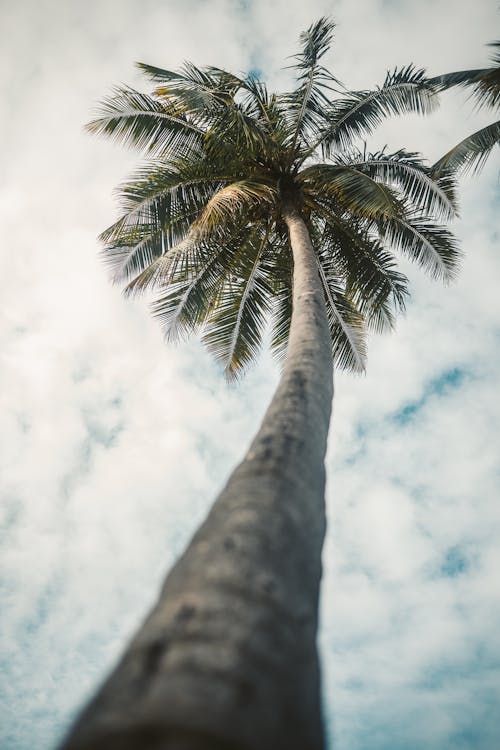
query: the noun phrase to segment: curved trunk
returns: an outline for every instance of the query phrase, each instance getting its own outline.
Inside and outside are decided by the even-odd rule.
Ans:
[[[333,387],[331,346],[322,287],[318,277],[315,255],[306,226],[295,208],[284,210],[294,258],[293,314],[284,373],[262,424],[243,462],[235,469],[208,516],[165,581],[158,602],[113,673],[78,721],[63,745],[64,750],[301,750],[320,750],[324,747],[316,641],[322,546],[325,528],[324,497],[325,477],[324,463]]]

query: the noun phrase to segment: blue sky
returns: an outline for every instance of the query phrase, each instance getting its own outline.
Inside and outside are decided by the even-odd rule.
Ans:
[[[366,88],[382,82],[388,68],[413,62],[433,73],[485,65],[486,43],[498,34],[498,3],[437,0],[418,3],[366,0],[362,6],[342,0],[286,3],[160,0],[109,0],[89,5],[43,0],[1,5],[2,149],[0,216],[4,232],[0,286],[4,312],[0,330],[0,472],[2,476],[0,515],[0,748],[7,750],[50,749],[108,670],[152,602],[165,571],[183,547],[256,428],[279,375],[267,354],[238,387],[229,388],[198,342],[166,347],[145,303],[123,300],[98,260],[96,237],[117,215],[111,190],[137,162],[133,154],[81,131],[96,101],[117,81],[141,85],[132,64],[135,59],[174,68],[185,59],[246,71],[258,68],[273,88],[289,86],[286,58],[295,51],[298,34],[320,15],[331,14],[339,25],[328,64],[347,86]],[[455,226],[465,254],[460,280],[445,289],[403,264],[412,281],[412,300],[394,335],[370,338],[367,376],[354,378],[338,373],[327,464],[329,533],[325,547],[321,635],[325,707],[331,746],[338,750],[492,750],[500,746],[499,534],[498,389],[500,327],[498,229],[498,154],[494,154],[481,176],[463,181],[461,217]],[[474,113],[463,94],[450,92],[432,117],[392,120],[372,138],[371,146],[422,150],[431,162],[469,132],[489,121],[486,113]]]

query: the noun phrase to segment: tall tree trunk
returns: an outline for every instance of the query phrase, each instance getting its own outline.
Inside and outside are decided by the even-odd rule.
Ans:
[[[61,750],[320,750],[324,747],[318,658],[316,644],[321,558],[325,527],[324,497],[325,479],[324,461],[333,390],[331,345],[322,287],[318,277],[315,254],[304,221],[293,207],[282,213],[288,227],[294,260],[293,311],[288,350],[283,375],[262,424],[243,462],[235,469],[208,516],[165,581],[158,602],[106,683],[77,721]]]

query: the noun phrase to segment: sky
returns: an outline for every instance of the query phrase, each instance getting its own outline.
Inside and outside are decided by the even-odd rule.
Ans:
[[[66,0],[0,0],[0,224],[2,228],[0,290],[0,475],[0,748],[9,750],[51,749],[108,671],[153,602],[165,572],[184,547],[255,431],[279,375],[267,352],[239,385],[230,387],[197,341],[167,347],[145,301],[125,300],[109,282],[98,255],[97,235],[118,216],[112,190],[138,163],[138,155],[82,131],[98,100],[116,83],[148,88],[133,66],[135,60],[175,69],[186,59],[242,72],[258,69],[273,89],[290,87],[287,57],[296,51],[298,34],[323,14],[337,21],[335,41],[326,63],[349,88],[370,88],[383,82],[386,70],[412,62],[433,74],[487,64],[487,42],[497,39],[500,16],[497,0],[364,0],[358,4],[343,0],[239,0]],[[334,409],[327,459],[328,534],[324,554],[320,641],[329,747],[338,750],[494,750],[500,746],[500,544],[498,431],[500,346],[499,163],[498,148],[481,175],[461,181],[461,218],[453,224],[465,254],[459,279],[447,288],[403,264],[412,281],[412,301],[392,336],[370,336],[367,374],[362,378],[336,373]],[[494,118],[474,111],[464,92],[447,92],[433,116],[392,119],[369,140],[369,147],[420,150],[431,163],[466,135]]]

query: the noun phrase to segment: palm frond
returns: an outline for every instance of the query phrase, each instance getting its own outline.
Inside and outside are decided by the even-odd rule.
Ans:
[[[207,134],[205,144],[208,155],[223,144],[240,152],[243,150],[258,153],[262,156],[274,150],[272,141],[269,136],[268,123],[263,123],[261,119],[257,119],[245,110],[244,106],[237,103],[233,103],[222,108],[211,118],[210,128]]]
[[[217,305],[207,320],[202,340],[208,349],[223,366],[227,380],[233,380],[241,375],[247,365],[256,357],[261,345],[268,312],[271,289],[262,259],[268,240],[268,231],[261,236],[259,230],[254,230],[244,243],[221,289]]]
[[[363,317],[344,293],[339,279],[336,275],[334,265],[325,258],[318,258],[317,263],[318,271],[324,291],[331,336],[332,340],[332,350],[336,366],[341,368],[358,372],[365,372],[366,349],[364,321]]]
[[[271,320],[270,345],[273,356],[279,364],[283,364],[287,351],[293,304],[293,263],[291,249],[288,242],[288,237],[282,238],[275,235],[271,241],[273,252],[263,261],[268,267],[269,276],[272,280]]]
[[[320,60],[328,50],[330,46],[335,25],[332,21],[326,18],[322,18],[301,34],[300,39],[302,50],[295,58],[296,62],[291,67],[296,71],[299,83],[298,89],[282,97],[287,111],[287,119],[290,136],[290,151],[293,152],[298,141],[303,140],[308,143],[307,130],[317,134],[319,125],[323,120],[323,111],[329,102],[324,89],[338,82],[326,68],[319,64]]]
[[[284,144],[289,135],[288,130],[282,109],[279,105],[277,96],[275,94],[269,95],[266,85],[261,81],[252,76],[242,79],[240,92],[243,92],[242,106],[247,114],[260,122],[263,130],[272,135],[272,141],[276,146]]]
[[[333,196],[345,210],[356,216],[371,218],[385,217],[390,218],[396,216],[400,211],[399,201],[395,192],[389,185],[377,181],[365,171],[361,171],[349,164],[316,164],[303,170],[298,175],[298,182],[303,186],[304,192],[312,197],[322,193]]]
[[[121,242],[109,244],[102,252],[102,257],[110,272],[112,281],[116,284],[126,282],[135,277],[148,268],[164,255],[165,247],[162,228],[140,232],[130,233],[129,243],[124,236]]]
[[[330,157],[334,148],[345,150],[350,148],[354,140],[372,132],[386,117],[408,113],[428,114],[438,105],[434,88],[424,76],[424,71],[416,69],[411,65],[388,74],[382,86],[372,91],[349,92],[343,99],[336,100],[325,113],[325,127],[315,146],[321,146],[324,158]]]
[[[135,296],[160,287],[167,287],[175,277],[177,267],[183,255],[193,251],[193,246],[197,243],[189,234],[185,239],[181,241],[176,245],[163,252],[161,255],[151,260],[149,264],[138,264],[138,270],[142,266],[144,270],[134,276],[124,289],[124,294],[126,297]]]
[[[443,174],[456,172],[462,170],[463,172],[472,171],[476,173],[481,170],[495,145],[500,144],[500,120],[479,130],[467,137],[457,144],[434,164],[432,168],[432,173],[438,178]]]
[[[275,201],[276,190],[270,185],[261,182],[249,180],[241,180],[225,186],[212,195],[193,225],[193,229],[199,237],[208,234],[217,228],[233,222],[237,214],[264,206],[271,207]]]
[[[225,160],[220,164],[205,159],[185,160],[179,158],[175,164],[150,163],[131,176],[116,192],[124,213],[117,221],[102,233],[100,238],[103,242],[132,245],[135,240],[141,240],[145,233],[161,228],[164,234],[164,240],[167,248],[175,244],[186,235],[192,223],[203,210],[212,196],[226,184],[232,182],[240,164],[234,165],[234,160]]]
[[[331,213],[324,227],[321,245],[321,257],[327,256],[333,264],[337,274],[344,280],[346,293],[366,320],[367,325],[381,332],[394,326],[394,314],[404,310],[408,293],[408,278],[398,271],[396,261],[392,253],[382,247],[380,243],[360,226],[356,227],[352,221],[346,221]]]
[[[89,122],[86,127],[89,132],[110,137],[128,146],[133,146],[146,153],[164,158],[179,154],[188,154],[201,148],[205,134],[203,129],[187,119],[171,105],[162,103],[150,96],[138,92],[131,88],[115,88],[112,95],[102,101],[97,118]]]
[[[387,222],[381,223],[379,229],[381,238],[412,260],[416,262],[433,278],[448,282],[452,281],[457,274],[461,255],[454,237],[447,229],[419,217],[413,217],[404,219],[398,218]]]
[[[456,71],[438,76],[429,80],[440,90],[444,90],[458,86],[472,89],[472,95],[475,99],[478,106],[483,107],[496,108],[500,103],[500,41],[491,42],[489,46],[493,47],[495,51],[492,57],[493,66],[487,68]]]
[[[422,158],[417,154],[400,150],[392,154],[387,154],[383,151],[367,155],[357,154],[350,155],[345,162],[355,169],[368,175],[373,179],[393,186],[397,188],[405,202],[411,204],[415,210],[435,216],[441,219],[449,220],[458,214],[458,205],[456,193],[456,181],[452,175],[445,171],[438,175],[434,175],[432,169],[424,165]],[[342,157],[337,157],[338,161],[342,161]]]
[[[468,86],[476,84],[480,81],[482,77],[490,71],[490,68],[483,68],[479,69],[471,69],[451,72],[432,77],[428,80],[439,92],[457,86]]]
[[[150,78],[163,84],[154,91],[161,101],[188,116],[198,123],[203,123],[206,134],[205,147],[208,151],[229,139],[233,147],[247,146],[252,143],[263,145],[266,141],[267,129],[260,118],[256,117],[254,113],[235,101],[235,95],[242,89],[248,92],[252,91],[255,99],[256,89],[232,73],[212,66],[200,69],[191,63],[186,62],[180,72],[165,70],[141,63],[137,64]],[[259,100],[264,110],[264,103]]]
[[[162,100],[174,104],[178,109],[204,121],[206,116],[220,108],[225,106],[231,101],[238,86],[237,79],[229,81],[227,77],[222,78],[214,73],[214,69],[198,67],[192,63],[186,61],[180,71],[172,71],[159,68],[143,63],[135,63],[149,78],[158,83],[163,84],[156,88],[155,93]]]
[[[292,279],[290,275],[290,284],[281,284],[274,293],[272,304],[272,323],[270,347],[274,357],[278,363],[283,364],[285,358],[288,345],[292,311]]]
[[[147,270],[149,265],[169,250],[190,236],[194,222],[203,212],[212,197],[231,176],[231,164],[223,165],[226,172],[217,174],[214,164],[208,164],[199,159],[192,162],[179,159],[176,165],[151,164],[139,171],[117,190],[124,212],[120,219],[103,232],[100,239],[107,245],[102,255],[111,268],[114,282],[124,281],[129,282],[137,276],[137,283],[129,283],[128,292],[141,290],[143,283],[145,288],[157,278],[154,269]],[[154,268],[164,266],[163,262],[159,262]]]
[[[224,274],[230,266],[231,259],[235,251],[231,245],[222,245],[218,247],[208,244],[195,242],[184,246],[183,251],[176,260],[167,283],[152,305],[152,313],[159,321],[167,341],[174,341],[184,338],[197,331],[208,317],[217,302],[218,293]]]
[[[301,45],[301,51],[293,58],[297,61],[293,66],[298,72],[301,77],[307,78],[311,69],[315,67],[319,61],[326,53],[330,49],[335,23],[329,18],[323,17],[314,23],[305,31],[300,34],[299,41]]]

